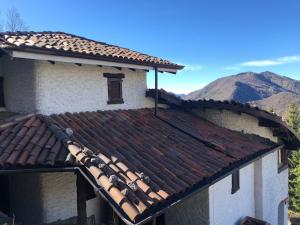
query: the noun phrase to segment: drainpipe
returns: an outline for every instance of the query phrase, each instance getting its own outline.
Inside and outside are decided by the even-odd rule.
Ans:
[[[154,112],[155,116],[157,116],[157,112],[158,98],[158,70],[156,66],[155,69],[155,114]]]

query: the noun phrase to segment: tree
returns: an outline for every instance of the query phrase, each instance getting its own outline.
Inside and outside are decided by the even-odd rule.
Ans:
[[[290,105],[287,111],[284,116],[284,119],[288,125],[290,127],[295,130],[295,131],[299,133],[300,131],[300,112],[296,104],[294,103]]]
[[[300,212],[300,149],[295,151],[294,151],[289,154],[289,201],[290,209],[297,212]],[[300,131],[300,112],[296,105],[297,104],[291,104],[288,109],[284,116],[284,119],[289,126],[297,132],[299,133]]]
[[[6,19],[6,30],[9,31],[13,32],[18,31],[24,31],[28,30],[28,28],[25,23],[21,17],[20,13],[18,11],[15,7],[13,7],[7,10]]]

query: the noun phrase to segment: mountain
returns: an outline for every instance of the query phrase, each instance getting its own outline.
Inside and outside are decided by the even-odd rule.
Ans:
[[[256,106],[260,108],[264,109],[268,111],[271,109],[273,109],[276,113],[278,115],[283,116],[286,110],[291,103],[295,103],[300,109],[300,95],[295,94],[287,92],[281,92],[277,94],[275,94],[267,98],[261,100],[249,102],[251,105]]]
[[[300,95],[300,81],[294,80],[290,78],[283,76],[278,75],[272,72],[266,71],[267,72],[258,73],[248,72],[221,78],[214,81],[203,88],[199,90],[192,92],[184,97],[184,99],[189,99],[193,100],[204,99],[227,100],[233,100],[245,103],[249,101],[261,100],[261,99],[269,97],[274,94],[282,92],[287,92],[294,93]]]
[[[286,110],[287,106],[293,102],[299,103],[300,95],[300,81],[276,74],[272,72],[267,71],[261,73],[247,72],[218,79],[209,84],[202,89],[189,93],[191,94],[181,97],[186,100],[210,99],[219,100],[233,100],[244,103],[249,103],[268,110],[268,109],[273,108],[280,116]]]

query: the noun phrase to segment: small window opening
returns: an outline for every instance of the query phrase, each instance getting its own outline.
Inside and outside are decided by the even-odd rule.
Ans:
[[[279,172],[287,168],[288,166],[288,151],[285,149],[283,148],[279,150],[278,153],[278,170]]]
[[[124,76],[124,74],[111,74],[105,73],[104,76],[105,77],[107,78],[108,90],[108,99],[107,104],[120,104],[124,103],[122,93],[122,84]]]
[[[240,189],[240,177],[239,170],[238,170],[232,173],[232,194],[234,194],[236,192]]]

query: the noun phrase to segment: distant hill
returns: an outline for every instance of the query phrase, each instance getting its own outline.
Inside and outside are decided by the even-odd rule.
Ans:
[[[209,84],[202,89],[190,93],[182,97],[185,100],[191,99],[192,100],[204,99],[225,100],[233,100],[244,103],[248,102],[262,108],[267,109],[273,108],[276,113],[280,116],[286,110],[287,106],[293,102],[299,103],[300,95],[300,81],[296,80],[267,71],[261,73],[247,72],[218,79]]]
[[[282,93],[275,94],[267,98],[261,100],[249,102],[250,104],[269,111],[271,109],[273,109],[276,113],[278,115],[283,116],[286,110],[291,103],[295,103],[300,109],[300,95],[295,94],[287,92],[280,92]]]

